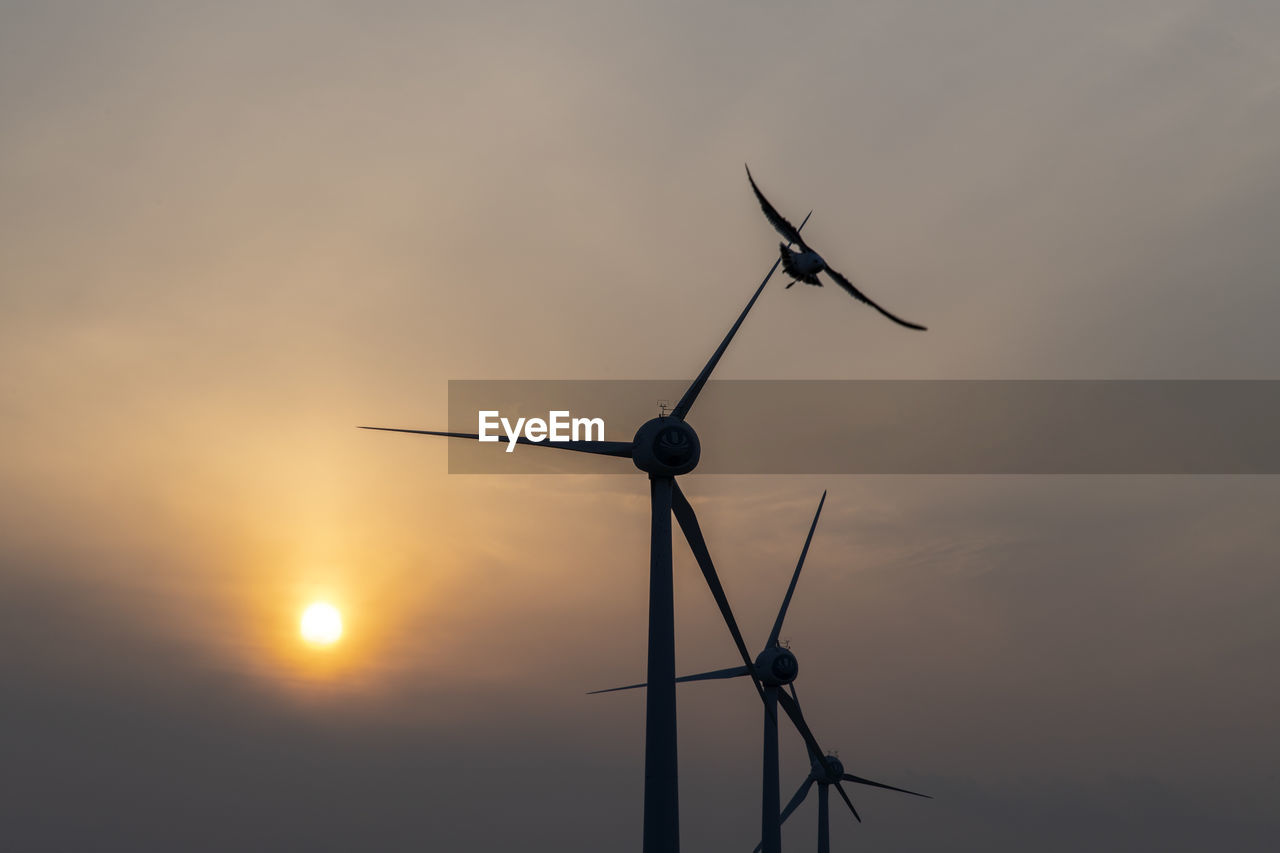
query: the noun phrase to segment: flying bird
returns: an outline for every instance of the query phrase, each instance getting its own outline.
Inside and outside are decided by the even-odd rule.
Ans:
[[[793,280],[787,288],[799,282],[822,287],[822,283],[816,276],[823,271],[851,295],[894,322],[911,329],[925,331],[926,327],[902,319],[881,307],[864,294],[842,274],[830,267],[820,255],[805,243],[798,229],[779,213],[760,191],[747,167],[748,179],[766,217],[770,223],[787,242],[780,243],[781,263],[785,271]],[[801,251],[793,251],[788,244],[795,244]]]

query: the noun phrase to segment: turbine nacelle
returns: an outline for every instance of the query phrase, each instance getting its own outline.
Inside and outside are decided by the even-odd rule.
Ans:
[[[814,758],[811,765],[811,774],[814,780],[824,784],[835,784],[843,779],[845,771],[843,765],[835,754],[826,754],[824,763]]]
[[[793,653],[788,649],[776,646],[771,646],[763,651],[756,659],[755,666],[761,681],[765,684],[771,686],[781,686],[789,684],[794,681],[798,674],[798,661]]]
[[[641,426],[635,435],[633,442],[632,458],[637,468],[652,475],[666,477],[680,475],[690,472],[697,466],[700,456],[700,443],[696,432],[684,420],[671,416],[653,418]]]

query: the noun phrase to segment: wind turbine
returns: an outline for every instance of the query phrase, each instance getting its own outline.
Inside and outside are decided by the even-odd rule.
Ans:
[[[711,357],[670,413],[642,423],[631,442],[605,441],[532,442],[522,436],[515,441],[584,453],[628,458],[649,477],[651,497],[651,536],[647,679],[646,718],[643,852],[648,853],[677,853],[679,846],[676,690],[671,516],[675,517],[697,561],[762,701],[768,700],[716,572],[696,516],[675,478],[694,470],[700,458],[700,442],[687,417],[708,379],[778,266],[782,258],[778,258]],[[360,427],[367,429],[478,440],[479,434],[378,427]],[[795,233],[805,226],[808,215]]]
[[[818,853],[830,853],[829,820],[829,789],[834,786],[859,823],[863,821],[840,783],[844,781],[896,791],[924,798],[932,798],[926,795],[863,778],[846,772],[840,759],[833,753],[822,753],[804,721],[793,684],[789,695],[785,690],[780,692],[779,699],[784,708],[804,737],[811,761],[811,772],[778,818],[779,827],[804,800],[815,782],[819,785]],[[756,847],[755,853],[766,849],[764,840]]]
[[[755,673],[751,673],[745,665],[680,677],[675,680],[681,682],[727,679],[751,674],[762,682],[765,698],[761,823],[761,847],[765,853],[781,853],[781,824],[785,817],[779,814],[780,805],[777,708],[780,700],[802,736],[822,778],[839,780],[843,772],[842,766],[830,756],[825,757],[804,721],[793,693],[789,697],[783,688],[793,683],[799,672],[798,661],[794,653],[780,643],[779,637],[827,495],[825,490],[820,500],[787,590],[764,648],[755,659]],[[590,692],[596,694],[647,687],[644,683]],[[882,787],[893,787],[851,777],[851,779]]]

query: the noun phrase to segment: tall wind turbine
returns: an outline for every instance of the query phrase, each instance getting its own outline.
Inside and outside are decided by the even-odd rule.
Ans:
[[[631,442],[604,441],[531,442],[522,436],[515,441],[577,452],[628,458],[649,477],[651,496],[651,539],[647,682],[655,687],[647,691],[643,853],[677,853],[679,846],[676,699],[671,517],[673,513],[689,544],[759,694],[767,702],[766,694],[720,583],[695,513],[674,478],[694,470],[701,456],[698,435],[685,420],[712,373],[781,261],[776,260],[718,347],[671,412],[642,424]],[[363,426],[367,429],[478,440],[479,434]],[[807,215],[796,234],[808,220]]]
[[[784,703],[794,701],[794,694],[788,697],[782,688],[793,683],[799,672],[798,659],[791,650],[781,645],[779,637],[827,495],[825,490],[820,500],[787,590],[764,648],[755,659],[755,674],[762,683],[765,697],[761,821],[761,847],[765,853],[781,853],[781,823],[785,816],[780,816],[779,767],[777,709],[780,697],[784,697]],[[844,770],[829,756],[822,758],[823,754],[799,716],[798,702],[793,709],[787,708],[802,736],[823,778],[839,778]],[[745,665],[680,677],[676,682],[686,682],[734,678],[752,674]],[[591,692],[597,694],[646,687],[644,683]]]
[[[919,797],[931,798],[926,795],[863,778],[846,772],[840,759],[834,753],[824,753],[817,745],[803,718],[793,684],[789,695],[785,690],[780,692],[780,702],[804,737],[811,761],[810,773],[779,817],[779,827],[804,800],[815,782],[819,785],[818,840],[818,853],[830,853],[829,818],[829,790],[833,785],[857,820],[861,823],[861,818],[840,782],[844,781],[896,791]],[[766,849],[764,839],[756,848],[755,853]]]

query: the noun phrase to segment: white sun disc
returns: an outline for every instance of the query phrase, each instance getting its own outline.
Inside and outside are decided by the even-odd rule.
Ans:
[[[300,628],[303,638],[312,643],[326,645],[336,642],[341,636],[343,629],[341,616],[337,609],[330,604],[322,602],[316,602],[307,607],[302,616]]]

